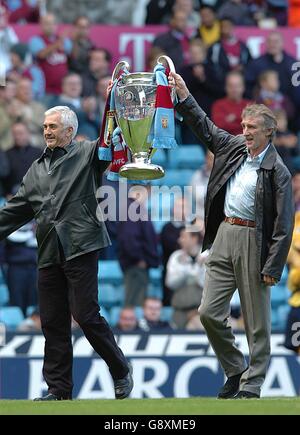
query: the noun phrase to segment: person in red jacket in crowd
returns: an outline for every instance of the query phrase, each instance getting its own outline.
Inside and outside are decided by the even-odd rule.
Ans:
[[[37,0],[33,1],[25,0],[20,0],[17,2],[12,2],[8,0],[2,0],[2,2],[7,8],[9,12],[9,23],[38,23],[40,15],[41,10],[45,8],[45,0]]]
[[[212,107],[212,121],[219,127],[234,135],[242,133],[241,120],[241,114],[243,110],[251,101],[243,98],[244,91],[245,89],[243,77],[240,72],[232,71],[226,77],[226,82],[225,86],[226,94],[224,98],[216,100]]]
[[[46,94],[51,95],[59,95],[61,92],[61,86],[63,77],[68,73],[68,56],[72,49],[72,41],[64,35],[57,32],[56,19],[55,14],[47,14],[40,18],[41,31],[41,35],[32,37],[29,42],[29,46],[32,54],[36,59],[37,63],[44,73],[46,84]]]

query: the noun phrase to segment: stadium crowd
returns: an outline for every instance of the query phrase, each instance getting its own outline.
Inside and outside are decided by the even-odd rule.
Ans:
[[[278,131],[274,144],[292,175],[296,210],[300,214],[300,88],[292,86],[292,64],[297,61],[283,50],[283,37],[275,26],[300,26],[299,9],[296,1],[275,0],[218,0],[209,2],[188,0],[141,1],[135,0],[105,2],[88,0],[75,2],[65,0],[63,9],[60,1],[30,0],[1,0],[0,5],[0,39],[6,42],[0,45],[1,73],[6,76],[6,85],[0,87],[0,191],[1,203],[14,194],[31,163],[41,155],[44,145],[42,124],[45,110],[56,105],[69,106],[77,114],[79,121],[78,140],[87,139],[93,140],[98,137],[106,98],[106,91],[113,67],[111,53],[99,43],[96,47],[89,36],[91,25],[96,23],[137,25],[164,24],[169,28],[156,37],[147,53],[147,70],[152,71],[157,58],[161,53],[170,56],[194,97],[217,126],[235,135],[241,133],[240,114],[249,101],[263,103],[275,112],[278,123]],[[194,190],[198,213],[194,232],[188,231],[189,219],[184,214],[184,198],[174,200],[172,217],[169,222],[154,222],[150,220],[138,222],[107,222],[113,245],[100,255],[99,300],[116,331],[187,329],[192,330],[202,329],[197,311],[201,298],[205,268],[205,255],[201,254],[203,227],[205,189],[213,162],[213,157],[182,122],[176,120],[176,137],[180,148],[196,146],[203,155],[199,168],[189,171],[188,185],[202,187]],[[34,222],[14,233],[1,245],[0,256],[2,279],[0,286],[0,310],[8,306],[20,307],[23,318],[37,316],[36,263],[36,246]],[[265,51],[261,56],[253,58],[247,46],[235,36],[235,25],[271,27],[267,37]],[[274,289],[274,329],[283,330],[289,309],[287,288],[288,264],[282,280]],[[22,24],[39,23],[39,31],[26,43],[20,40],[12,27],[14,23]],[[232,322],[236,328],[244,328],[237,298],[232,303]],[[147,214],[149,198],[144,198],[138,185],[131,195],[130,201],[137,200]],[[106,282],[101,275],[102,263],[121,269],[117,278],[108,275]],[[182,167],[171,162],[173,156],[165,154],[164,166],[177,173],[177,181],[181,176]],[[67,34],[58,32],[57,22],[73,23]],[[39,327],[39,322],[27,321],[19,329]],[[119,295],[115,299],[105,296],[109,291]],[[9,296],[3,296],[7,285]]]

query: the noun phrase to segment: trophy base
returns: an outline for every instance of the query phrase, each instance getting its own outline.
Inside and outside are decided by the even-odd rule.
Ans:
[[[158,179],[164,177],[165,173],[162,167],[158,165],[147,163],[128,163],[120,168],[119,175],[128,179],[135,180],[149,180]]]

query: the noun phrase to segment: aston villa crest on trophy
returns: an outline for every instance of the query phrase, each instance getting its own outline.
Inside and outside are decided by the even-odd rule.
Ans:
[[[122,165],[119,170],[119,175],[133,180],[149,180],[164,177],[164,169],[160,166],[151,163],[151,158],[157,148],[174,149],[177,145],[175,139],[175,118],[174,109],[175,91],[168,84],[168,75],[170,71],[175,71],[174,64],[168,56],[160,56],[153,73],[145,72],[130,73],[128,63],[124,61],[119,62],[115,67],[112,77],[114,83],[111,91],[109,109],[106,115],[106,128],[104,141],[109,147],[111,143],[116,146],[114,138],[118,137],[117,146],[125,142],[129,151],[128,162]]]

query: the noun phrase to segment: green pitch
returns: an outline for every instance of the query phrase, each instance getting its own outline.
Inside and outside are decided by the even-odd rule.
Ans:
[[[300,398],[283,398],[240,400],[225,400],[223,401],[210,398],[197,398],[179,399],[174,398],[170,399],[129,399],[121,401],[111,400],[80,400],[42,403],[40,402],[9,400],[0,400],[0,415],[13,415],[20,414],[24,415],[51,414],[63,414],[82,415],[86,414],[111,415],[218,415],[224,414],[235,415],[241,414],[274,415],[293,415],[295,414],[300,415]]]

